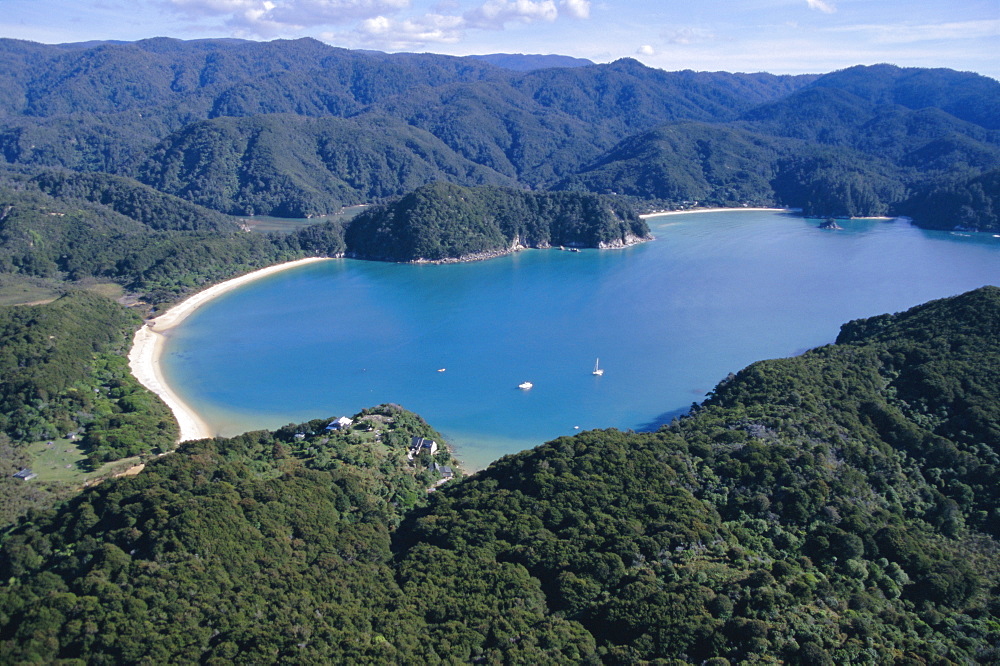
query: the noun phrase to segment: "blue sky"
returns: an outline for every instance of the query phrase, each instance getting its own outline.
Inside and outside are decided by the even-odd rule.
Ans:
[[[105,39],[134,40],[161,35],[178,38],[235,37],[260,40],[309,36],[340,47],[462,55],[492,53],[557,53],[606,62],[628,56],[662,69],[788,73],[823,73],[854,65],[886,62],[902,66],[945,67],[1000,77],[1000,0],[599,0],[0,0],[0,36],[52,43]]]

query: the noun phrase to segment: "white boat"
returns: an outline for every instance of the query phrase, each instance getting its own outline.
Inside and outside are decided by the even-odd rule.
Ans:
[[[530,382],[526,381],[518,385],[518,388],[523,390],[527,390],[532,388],[533,386],[534,385]]]
[[[596,376],[601,376],[604,374],[604,370],[599,367],[599,357],[595,362],[594,370],[593,370],[592,374]]]

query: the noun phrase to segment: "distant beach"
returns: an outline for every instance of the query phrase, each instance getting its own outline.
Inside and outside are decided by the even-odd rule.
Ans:
[[[701,208],[656,212],[639,215],[640,219],[663,216],[698,213],[738,211],[761,211],[784,212],[789,212],[795,209],[783,208],[768,208],[760,207],[756,208],[748,207],[732,207],[730,208]]]
[[[163,377],[160,363],[165,341],[165,332],[177,325],[197,309],[214,298],[247,283],[278,272],[325,259],[321,258],[305,258],[268,267],[219,283],[193,295],[159,316],[146,322],[135,334],[133,344],[128,357],[131,371],[138,381],[161,398],[172,411],[180,426],[179,442],[214,437],[216,433],[204,420],[171,389]]]

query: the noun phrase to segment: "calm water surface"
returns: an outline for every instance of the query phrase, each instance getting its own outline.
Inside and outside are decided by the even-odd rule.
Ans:
[[[787,356],[833,341],[842,322],[900,309],[1000,281],[1000,237],[922,231],[904,221],[841,221],[842,231],[818,230],[817,221],[777,212],[737,211],[657,217],[648,221],[657,241],[622,250],[531,250],[484,262],[441,265],[408,265],[346,260],[319,262],[256,281],[208,303],[170,333],[163,366],[170,385],[223,434],[354,413],[381,402],[394,402],[420,414],[445,435],[469,469],[480,468],[499,457],[584,428],[651,429],[685,410],[728,374],[758,359]],[[591,375],[597,356],[606,374]],[[530,391],[517,390],[523,380],[535,384]]]

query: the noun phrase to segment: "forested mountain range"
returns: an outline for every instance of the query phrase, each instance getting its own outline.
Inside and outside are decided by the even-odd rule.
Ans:
[[[52,46],[0,39],[0,157],[19,168],[57,167],[125,176],[222,212],[300,217],[325,214],[347,205],[395,198],[431,182],[629,194],[643,206],[768,204],[796,207],[814,215],[884,215],[908,211],[918,224],[951,229],[961,211],[942,211],[945,217],[914,214],[913,198],[946,183],[952,190],[1000,165],[1000,82],[970,73],[877,65],[820,75],[784,76],[654,70],[628,58],[605,65],[516,69],[491,64],[489,59],[343,50],[308,39],[262,43],[233,40],[182,41],[160,38],[136,42]],[[980,215],[976,228],[997,229],[996,214]]]
[[[17,661],[155,662],[638,663],[661,660],[679,664],[993,663],[1000,657],[997,481],[1000,473],[1000,289],[989,287],[898,313],[845,324],[836,343],[790,359],[758,362],[724,380],[691,414],[651,434],[597,430],[555,440],[533,450],[505,457],[475,476],[423,493],[449,459],[420,458],[413,468],[404,457],[411,436],[436,437],[427,424],[394,406],[380,406],[356,415],[358,428],[329,434],[324,420],[231,438],[195,442],[148,464],[141,475],[106,481],[53,510],[34,512],[3,537],[0,549],[0,640],[7,658]]]

